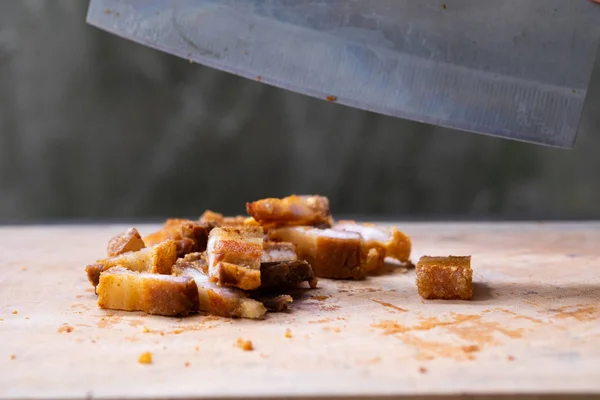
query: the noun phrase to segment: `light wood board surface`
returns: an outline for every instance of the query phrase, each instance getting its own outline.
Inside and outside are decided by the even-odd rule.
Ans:
[[[480,394],[600,394],[600,223],[558,223],[404,224],[394,224],[413,238],[413,260],[422,255],[471,255],[476,287],[473,301],[422,301],[417,295],[414,270],[395,272],[360,282],[320,280],[319,290],[309,291],[294,302],[291,313],[271,314],[263,321],[232,320],[201,315],[180,319],[97,309],[95,296],[83,270],[86,264],[104,256],[107,240],[124,226],[0,227],[0,398],[145,398],[261,397],[396,396]],[[253,341],[255,351],[245,352],[233,345],[239,337]],[[139,354],[149,351],[154,355],[152,365],[138,364]],[[142,235],[155,227],[141,226]],[[73,328],[70,333],[60,328],[65,324]],[[286,329],[291,330],[292,338],[285,337]]]

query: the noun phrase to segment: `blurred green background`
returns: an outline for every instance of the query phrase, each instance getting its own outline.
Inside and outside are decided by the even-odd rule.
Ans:
[[[161,218],[167,216],[198,216],[206,207],[230,214],[243,212],[244,202],[267,196],[281,196],[292,193],[317,193],[329,196],[334,214],[403,219],[533,219],[600,218],[600,62],[597,63],[575,150],[565,151],[459,132],[377,115],[298,95],[213,70],[127,42],[84,24],[88,1],[70,0],[0,1],[0,223],[78,220],[124,220]]]

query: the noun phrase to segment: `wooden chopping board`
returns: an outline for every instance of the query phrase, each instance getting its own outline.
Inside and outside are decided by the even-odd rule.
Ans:
[[[413,238],[413,260],[422,255],[473,255],[475,290],[474,301],[422,301],[417,295],[414,270],[397,269],[391,273],[360,282],[320,280],[319,290],[308,291],[295,301],[291,313],[269,314],[265,321],[234,320],[198,315],[183,319],[148,316],[138,313],[100,310],[83,270],[85,265],[104,255],[107,240],[124,226],[0,227],[0,398],[138,398],[271,397],[388,396],[484,394],[600,394],[600,223],[567,223],[397,224]],[[256,350],[246,352],[234,346],[238,337],[252,341]],[[153,364],[138,364],[138,356],[145,351],[153,353]],[[143,225],[139,229],[144,235],[156,227]]]

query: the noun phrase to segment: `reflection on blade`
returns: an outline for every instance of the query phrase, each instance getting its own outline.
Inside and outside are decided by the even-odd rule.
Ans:
[[[88,23],[126,38],[196,62],[312,96],[380,113],[463,130],[560,147],[571,147],[574,142],[600,36],[600,7],[588,1],[540,0],[509,0],[484,2],[479,0],[366,0],[360,1],[316,0],[91,0],[88,16]]]

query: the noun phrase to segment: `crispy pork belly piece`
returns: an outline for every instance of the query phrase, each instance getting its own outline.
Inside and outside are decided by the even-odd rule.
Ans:
[[[197,252],[193,253],[190,253],[181,258],[178,259],[174,267],[181,264],[186,265],[190,264],[196,268],[201,270],[203,273],[208,274],[208,264],[205,252]]]
[[[206,210],[201,216],[199,219],[199,222],[204,223],[210,224],[214,226],[219,226],[222,222],[224,217],[222,214],[215,212],[211,210]]]
[[[220,226],[223,227],[235,227],[242,226],[246,225],[246,220],[247,222],[248,217],[244,216],[236,216],[232,217],[224,217],[222,222]]]
[[[195,265],[190,262],[178,262],[173,268],[173,273],[177,276],[189,277],[193,279],[197,287],[199,302],[199,306],[198,310],[213,315],[225,317],[234,317],[254,319],[259,319],[263,317],[267,310],[262,303],[248,297],[246,293],[236,288],[219,286],[215,283],[210,281],[208,276],[203,271],[204,267],[197,265],[203,261],[198,259]]]
[[[322,278],[345,279],[364,279],[367,253],[363,240],[358,233],[328,229],[321,229],[306,227],[286,227],[269,230],[269,240],[290,242],[294,244],[299,259],[306,260],[312,266],[315,276]]]
[[[312,267],[307,261],[301,260],[295,261],[286,261],[261,263],[261,289],[280,287],[292,287],[304,282],[308,282],[311,288],[316,288],[317,282]]]
[[[286,242],[276,242],[268,241],[263,243],[263,253],[261,262],[264,263],[274,262],[291,261],[295,261],[298,259],[296,254],[295,247],[292,243]]]
[[[114,257],[120,255],[124,253],[137,251],[146,247],[138,231],[134,228],[131,228],[125,232],[119,234],[110,239],[107,248],[107,253],[108,257]]]
[[[437,257],[423,256],[419,261],[416,267],[416,282],[419,294],[422,298],[429,299],[459,299],[468,300],[472,298],[472,270],[470,264],[471,256],[459,256]]]
[[[292,296],[284,294],[279,295],[271,296],[262,296],[257,298],[258,302],[259,301],[265,306],[268,311],[275,312],[280,312],[288,310],[293,300]]]
[[[175,241],[170,240],[151,246],[138,251],[125,253],[115,257],[99,260],[94,264],[86,267],[86,271],[89,279],[93,286],[97,286],[100,278],[100,273],[114,267],[120,266],[132,271],[153,273],[158,274],[170,274],[172,267],[176,261],[177,257]]]
[[[246,290],[256,289],[261,285],[260,267],[263,251],[263,239],[264,233],[261,227],[220,227],[214,229],[210,232],[207,249],[208,270],[211,281],[216,282],[223,286],[234,286]]]
[[[293,195],[282,199],[274,198],[268,198],[245,204],[247,212],[261,225],[267,230],[274,227],[293,226],[310,226],[331,227],[333,221],[330,212],[328,198],[321,196],[301,196]]]
[[[93,265],[89,265],[85,268],[88,279],[91,284],[96,288],[99,282],[101,273],[105,270],[105,269],[104,265],[100,264],[91,264]]]
[[[144,242],[148,245],[154,245],[170,239],[174,241],[177,247],[177,253],[179,257],[191,252],[200,252],[205,250],[207,245],[208,235],[213,226],[197,221],[193,221],[185,219],[168,219],[164,224],[162,229],[149,235],[144,238]]]
[[[246,217],[243,223],[244,226],[260,226],[260,224],[252,217]]]
[[[369,272],[382,266],[386,256],[402,262],[409,261],[411,249],[411,242],[409,237],[394,227],[389,228],[381,227],[371,224],[358,224],[353,221],[340,221],[334,225],[333,229],[338,230],[354,232],[360,234],[364,241],[368,252],[367,270]]]
[[[216,212],[207,209],[199,219],[200,222],[209,224],[215,227],[234,227],[246,225],[259,225],[251,222],[247,216],[240,216],[228,217]]]
[[[169,316],[186,316],[198,309],[198,291],[193,279],[189,277],[181,277],[131,271],[121,267],[115,267],[103,272],[100,276],[100,280],[97,287],[98,299],[98,304],[101,308],[130,311],[141,311],[151,314]]]

